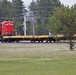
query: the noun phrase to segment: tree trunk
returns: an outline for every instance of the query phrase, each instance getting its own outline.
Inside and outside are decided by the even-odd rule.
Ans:
[[[70,51],[73,51],[74,43],[71,38],[70,40]]]
[[[74,43],[70,42],[70,51],[73,51],[73,45],[72,44]]]

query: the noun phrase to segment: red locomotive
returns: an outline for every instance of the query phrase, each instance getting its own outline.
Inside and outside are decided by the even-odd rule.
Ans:
[[[0,35],[6,35],[11,36],[9,35],[14,35],[14,22],[12,21],[3,21],[5,22],[0,22]]]

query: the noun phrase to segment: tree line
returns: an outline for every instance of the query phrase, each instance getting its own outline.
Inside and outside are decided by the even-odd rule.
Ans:
[[[60,7],[61,7],[61,2],[58,0],[38,0],[34,1],[34,0],[30,3],[29,9],[30,7],[30,9],[33,13],[35,15],[33,15],[37,22],[35,24],[35,34],[38,35],[44,35],[48,34],[48,32],[46,28],[47,24],[47,21],[50,16],[51,18],[51,16],[55,10],[55,8]]]

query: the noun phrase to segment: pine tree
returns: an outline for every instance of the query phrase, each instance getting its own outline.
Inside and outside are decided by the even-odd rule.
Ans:
[[[1,9],[0,14],[1,15],[0,18],[1,21],[8,20],[11,18],[11,3],[7,0],[2,0],[0,3],[0,11]]]
[[[23,26],[24,16],[23,18],[24,14],[23,16],[23,11],[25,8],[23,4],[22,0],[13,0],[13,19],[15,23],[15,27],[16,33],[20,35],[23,34]]]

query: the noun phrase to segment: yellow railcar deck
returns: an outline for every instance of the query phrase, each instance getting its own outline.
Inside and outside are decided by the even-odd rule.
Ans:
[[[17,38],[32,38],[32,36],[3,36],[4,39],[10,38],[14,38],[12,39]]]
[[[27,35],[25,36],[3,36],[2,39],[3,37],[2,41],[18,41],[27,40],[33,42],[37,41],[42,42],[45,40],[45,41],[49,39],[49,35],[34,35],[36,36],[31,35]]]
[[[32,36],[33,35],[26,36],[28,35],[24,36],[3,36],[4,39],[13,38],[13,39],[18,38],[18,39],[21,38],[27,39],[29,38],[33,39],[31,38],[48,38],[50,36],[46,35],[38,35]]]
[[[38,41],[39,42],[43,42],[44,41],[48,42],[51,41],[49,42],[53,41],[56,42],[54,41],[63,40],[67,40],[69,38],[64,36],[65,35],[54,35],[50,37],[49,35],[33,35],[35,36],[31,35],[27,35],[25,36],[4,36],[2,37],[2,41],[18,41],[27,40],[33,42]],[[76,35],[74,35],[73,40],[76,40]]]

